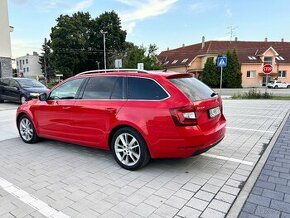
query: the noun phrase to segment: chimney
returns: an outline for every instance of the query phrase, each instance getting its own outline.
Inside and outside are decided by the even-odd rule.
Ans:
[[[201,48],[202,50],[205,46],[205,36],[202,36],[202,43]]]
[[[182,47],[185,47],[185,44],[182,44]]]
[[[265,39],[265,42],[269,41],[268,40],[267,36]]]
[[[283,39],[282,37],[281,42],[284,42],[284,38]]]
[[[169,47],[167,47],[167,51],[169,51]]]
[[[238,40],[238,37],[235,37],[235,42],[239,41]]]

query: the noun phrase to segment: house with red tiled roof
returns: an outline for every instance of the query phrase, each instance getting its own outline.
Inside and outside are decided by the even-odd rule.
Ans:
[[[232,41],[205,41],[204,36],[201,43],[185,46],[170,50],[162,51],[158,56],[159,61],[160,61],[165,69],[180,72],[193,73],[196,77],[200,77],[207,59],[212,58],[216,59],[219,54],[224,54],[229,50],[235,49],[237,53],[241,65],[242,79],[242,87],[258,87],[264,85],[266,81],[266,77],[263,71],[263,64],[272,64],[273,70],[269,76],[269,80],[277,79],[278,80],[290,83],[290,42],[286,42],[282,39],[281,41],[268,41],[267,38],[263,41],[240,41],[236,38]]]

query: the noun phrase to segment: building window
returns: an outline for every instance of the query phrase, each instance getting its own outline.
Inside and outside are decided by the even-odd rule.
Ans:
[[[16,62],[17,66],[19,66],[19,62],[17,60]]]
[[[27,67],[27,72],[29,72],[29,67]]]
[[[23,72],[26,72],[26,68],[23,68]]]
[[[272,66],[272,57],[264,57],[264,64],[271,64]]]
[[[26,63],[24,62],[26,61],[22,60],[23,65]]]
[[[184,63],[188,61],[188,58],[184,59],[183,58],[182,63]]]
[[[26,59],[26,64],[28,64],[28,59]]]
[[[256,76],[256,71],[247,71],[247,78],[255,78]]]
[[[283,70],[285,71],[278,71],[278,77],[281,78],[286,78],[287,76],[287,71]]]

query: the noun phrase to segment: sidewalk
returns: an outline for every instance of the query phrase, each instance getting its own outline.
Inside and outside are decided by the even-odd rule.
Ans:
[[[267,160],[248,197],[243,207],[239,216],[240,218],[259,217],[269,217],[273,218],[286,217],[290,217],[290,147],[290,116],[289,116]]]

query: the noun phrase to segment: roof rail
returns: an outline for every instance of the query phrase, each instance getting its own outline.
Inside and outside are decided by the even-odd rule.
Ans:
[[[149,73],[149,72],[145,70],[135,69],[105,69],[107,70],[103,69],[101,70],[94,70],[86,71],[76,74],[77,75],[87,74],[94,73],[100,73],[115,72],[130,72],[145,73]]]

